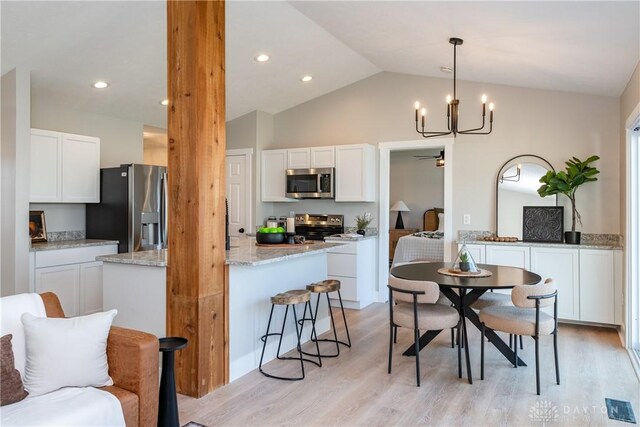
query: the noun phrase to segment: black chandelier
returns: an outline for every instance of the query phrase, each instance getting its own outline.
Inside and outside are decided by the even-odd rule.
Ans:
[[[494,104],[490,102],[489,107],[490,112],[489,119],[489,127],[488,131],[484,131],[485,126],[487,97],[483,94],[481,99],[482,103],[482,126],[473,129],[463,130],[458,130],[459,114],[459,106],[460,102],[456,95],[456,78],[457,74],[456,63],[456,47],[463,44],[463,40],[459,38],[449,38],[449,42],[454,45],[453,89],[453,99],[450,94],[447,97],[447,117],[448,131],[436,132],[429,132],[425,131],[426,117],[427,112],[426,108],[420,109],[419,101],[415,103],[415,119],[416,131],[425,138],[441,136],[452,134],[455,136],[459,134],[484,135],[490,134],[492,130]],[[419,120],[419,116],[421,116],[421,130],[418,124]]]

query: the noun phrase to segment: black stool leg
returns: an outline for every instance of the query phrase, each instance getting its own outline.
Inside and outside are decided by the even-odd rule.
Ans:
[[[266,347],[266,344],[267,338],[270,334],[269,335],[270,326],[273,314],[274,308],[275,307],[272,303],[272,306],[270,312],[266,334],[261,338],[263,341],[263,347],[259,364],[259,371],[263,373],[262,368],[263,359]]]
[[[337,332],[334,319],[333,312],[330,302],[329,294],[325,293],[329,311],[330,315],[333,332],[337,351],[337,355],[339,356],[340,352],[339,343],[337,335]]]
[[[485,338],[484,340],[485,334],[485,324],[481,322],[481,380],[484,380],[484,344]]]
[[[513,349],[513,334],[509,334],[509,348],[512,349]]]
[[[341,309],[343,317],[344,324],[346,332],[347,338],[348,343],[340,342],[341,344],[345,345],[350,348],[351,346],[351,341],[347,322],[343,304],[340,291],[339,288],[337,291],[339,299]]]
[[[394,328],[393,339],[393,343],[397,343],[397,334],[398,328],[396,325]]]
[[[514,367],[517,368],[518,366],[518,347],[516,343],[517,337],[517,335],[514,335]]]
[[[459,321],[456,334],[458,351],[458,370],[459,378],[463,377],[462,376],[462,368],[461,347],[461,321]]]
[[[286,325],[286,321],[289,307],[289,305],[287,305],[285,311],[285,313],[283,321],[277,351],[276,358],[279,359],[283,360],[284,359],[280,356],[280,352],[282,340],[284,334],[284,330]],[[297,333],[297,329],[296,327],[296,331]]]
[[[300,340],[302,329],[298,330],[298,321],[295,306],[293,304],[292,309],[294,317],[294,323],[296,331],[297,340],[297,344],[296,348],[299,349],[301,348],[301,344]],[[301,351],[298,351],[301,368],[302,375],[302,379],[306,378],[305,377],[304,362],[303,355]],[[305,307],[306,309],[306,305],[305,303]],[[285,317],[286,319],[286,315],[285,313]]]
[[[316,334],[315,325],[315,318],[313,317],[313,313],[310,301],[306,301],[304,309],[303,316],[300,320],[296,320],[296,324],[301,324],[300,330],[300,334],[299,342],[301,338],[303,333],[304,323],[307,320],[311,320],[312,326],[312,330],[310,336],[310,341],[315,342],[316,348],[317,351],[315,355],[304,351],[302,351],[300,342],[298,345],[298,351],[302,354],[317,357],[319,362],[307,359],[303,360],[313,363],[318,366],[322,368],[322,363],[319,345],[317,340],[314,341],[313,338]],[[308,305],[309,311],[311,317],[309,319],[305,318]]]
[[[454,328],[451,328],[451,348],[454,348],[455,347],[454,340]]]

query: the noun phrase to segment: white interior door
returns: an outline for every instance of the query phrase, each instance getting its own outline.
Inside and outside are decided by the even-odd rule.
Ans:
[[[229,232],[230,236],[237,237],[250,230],[250,172],[250,161],[249,154],[228,155],[226,157],[226,194],[229,206]]]

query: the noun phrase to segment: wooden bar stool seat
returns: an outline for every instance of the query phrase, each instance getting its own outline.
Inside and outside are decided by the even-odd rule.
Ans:
[[[317,354],[302,352],[301,347],[301,338],[304,324],[298,321],[295,305],[305,303],[303,319],[306,314],[307,308],[311,314],[310,291],[305,289],[296,289],[276,294],[270,298],[271,308],[266,334],[261,337],[263,343],[263,347],[259,364],[259,371],[265,376],[276,379],[293,381],[305,379],[305,375],[304,362],[309,362],[321,366],[321,357],[318,343],[315,342]],[[278,349],[277,347],[276,359],[283,360],[299,360],[301,367],[301,375],[297,377],[286,377],[278,376],[265,372],[262,367],[263,360],[268,337],[279,336]],[[296,333],[298,357],[286,357],[280,355],[280,351],[290,305],[292,308]],[[286,306],[281,328],[281,332],[269,332],[275,306]],[[312,326],[311,337],[316,336],[315,327],[315,317],[310,318]],[[309,359],[303,358],[303,354],[318,358],[317,362]],[[302,327],[298,328],[299,324]]]
[[[341,281],[333,279],[323,280],[323,281],[307,285],[307,290],[314,293],[327,293],[339,291],[341,288]]]
[[[340,291],[341,287],[341,281],[334,279],[329,279],[307,285],[307,290],[313,293],[317,294],[315,313],[311,313],[311,303],[310,306],[310,318],[306,318],[306,306],[302,319],[298,321],[301,324],[308,320],[317,319],[320,297],[321,294],[325,294],[330,315],[334,338],[332,339],[318,339],[315,334],[311,336],[311,340],[317,343],[318,341],[335,343],[336,347],[336,352],[332,354],[322,354],[321,357],[328,357],[326,358],[338,357],[340,353],[340,344],[350,348],[351,346],[351,341]],[[332,309],[329,296],[333,292],[337,292],[345,328],[347,341],[340,341],[338,338]],[[313,355],[307,353],[302,354]]]

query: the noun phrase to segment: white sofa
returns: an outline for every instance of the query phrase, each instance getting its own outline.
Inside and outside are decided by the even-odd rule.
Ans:
[[[90,387],[81,388],[75,387],[66,387],[47,394],[34,397],[28,396],[23,400],[13,404],[0,407],[0,425],[6,426],[125,426],[125,421],[122,408],[119,400],[109,392]],[[46,317],[47,313],[41,296],[37,294],[21,294],[0,298],[0,335],[13,334],[12,344],[16,368],[24,379],[24,373],[26,360],[25,349],[25,335],[21,320],[22,313],[27,312],[39,317]]]

